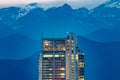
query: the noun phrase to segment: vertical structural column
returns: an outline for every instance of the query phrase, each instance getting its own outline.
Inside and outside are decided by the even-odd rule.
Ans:
[[[54,36],[54,32],[53,34],[53,39],[52,43],[53,53],[53,62],[54,60],[53,65],[54,63],[53,68],[53,72],[54,76],[53,74],[53,80],[55,80],[55,56],[54,58],[55,54],[55,43]]]
[[[65,44],[67,45],[66,54],[66,73],[67,77],[66,75],[66,80],[78,80],[77,73],[78,73],[77,70],[77,61],[76,57],[77,53],[76,49],[77,43],[77,36],[76,35],[72,33],[68,33],[68,40],[67,38],[68,42]]]
[[[39,80],[43,80],[42,77],[42,54],[40,54],[39,57],[39,65],[38,63],[39,67],[38,65],[39,69],[38,67],[39,71],[39,76],[38,74]]]
[[[77,37],[74,33],[73,37],[73,41],[74,47],[73,45],[74,49],[74,54],[73,52],[74,56],[74,80],[78,80],[77,75],[78,71],[77,73],[78,69],[77,71],[77,59],[76,58],[77,52],[76,48],[77,44]]]
[[[70,53],[69,57],[70,65],[69,72],[70,70],[70,80],[72,80],[72,37],[70,32],[69,36],[70,40],[69,47]]]
[[[71,44],[72,42],[71,41],[72,37],[71,39],[71,34],[69,33],[67,34],[66,45],[66,80],[72,80],[72,61],[71,56],[72,58],[72,48],[71,50],[72,46]]]

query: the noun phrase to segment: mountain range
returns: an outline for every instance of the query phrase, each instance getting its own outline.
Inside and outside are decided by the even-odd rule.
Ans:
[[[19,34],[25,35],[34,39],[40,39],[39,37],[42,31],[43,32],[50,32],[48,33],[55,31],[60,33],[60,34],[64,32],[77,32],[81,35],[87,37],[88,37],[87,35],[91,34],[92,31],[92,34],[95,30],[95,32],[99,30],[100,28],[101,30],[108,29],[120,29],[119,27],[120,25],[120,0],[111,0],[104,3],[93,9],[89,10],[86,8],[85,7],[77,9],[72,9],[72,7],[67,4],[62,5],[64,6],[58,7],[53,7],[46,10],[43,9],[40,4],[36,3],[32,3],[27,5],[23,7],[15,7],[1,8],[0,11],[0,23],[4,23],[3,24],[8,26]],[[2,24],[1,26],[3,26]],[[94,34],[93,35],[94,37]],[[35,35],[37,36],[34,36]]]
[[[0,80],[38,80],[38,53],[40,53],[41,44],[41,37],[43,37],[46,33],[50,38],[51,36],[49,35],[55,33],[55,36],[59,37],[63,37],[63,33],[68,32],[74,32],[81,35],[82,36],[79,36],[80,41],[79,42],[80,48],[85,54],[85,72],[86,80],[120,80],[120,73],[119,75],[120,69],[120,62],[119,64],[120,58],[119,59],[120,53],[120,36],[119,38],[120,30],[120,0],[111,0],[104,3],[93,9],[89,10],[86,8],[72,9],[72,7],[67,4],[62,5],[64,6],[58,7],[53,7],[46,10],[43,9],[40,4],[36,3],[32,3],[27,5],[23,7],[15,7],[1,8],[0,11]],[[44,33],[43,35],[40,34]]]

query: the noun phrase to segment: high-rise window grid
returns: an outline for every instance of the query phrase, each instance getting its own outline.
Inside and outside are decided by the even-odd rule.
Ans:
[[[65,38],[43,38],[42,41],[42,54],[40,54],[39,61],[39,80],[83,80],[85,79],[84,74],[84,55],[80,50],[77,43],[78,41],[78,39],[76,35],[72,33],[71,33]]]

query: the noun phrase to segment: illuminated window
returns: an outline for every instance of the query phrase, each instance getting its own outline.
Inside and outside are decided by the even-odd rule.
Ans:
[[[53,57],[53,55],[43,55],[43,57]]]
[[[54,55],[54,57],[64,57],[66,55]]]

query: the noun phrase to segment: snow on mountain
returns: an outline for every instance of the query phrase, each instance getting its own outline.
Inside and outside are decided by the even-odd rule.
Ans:
[[[19,7],[15,7],[11,8],[13,7],[9,8],[6,8],[0,9],[0,13],[1,11],[0,15],[0,19],[1,21],[4,17],[4,19],[8,19],[9,17],[14,20],[17,20],[22,17],[26,15],[32,10],[38,8],[42,8],[42,5],[41,5],[37,3],[32,3],[30,4],[26,5],[28,6]],[[108,1],[105,3],[101,5],[105,7],[103,8],[120,8],[120,0],[111,0],[109,1]],[[96,8],[91,10],[90,9],[89,14],[92,14]],[[99,12],[101,10],[102,10],[98,5]],[[7,11],[7,14],[4,14],[4,11],[6,13]],[[115,16],[113,15],[112,15],[113,17]]]
[[[120,0],[111,0],[109,1],[108,1],[91,10],[89,12],[90,15],[95,17],[104,18],[119,18],[120,16],[120,9],[119,11],[120,7]]]
[[[34,10],[32,9],[40,8],[42,6],[40,4],[36,3],[32,3],[30,4],[26,5],[28,6],[21,7],[21,10],[17,12],[19,12],[19,13],[17,17],[16,16],[16,20],[23,16],[24,16],[30,12],[28,11]]]
[[[105,7],[116,8],[120,8],[120,0],[111,0],[113,1],[108,1],[105,5],[107,6]]]
[[[17,12],[21,9],[18,7],[10,7],[8,8],[4,8],[0,9],[0,21],[8,25],[9,25],[14,22],[19,13]]]
[[[25,14],[30,13],[28,12],[34,9],[42,7],[39,5],[41,4],[36,3],[32,3],[30,4],[26,5],[28,6],[18,7],[12,7],[4,8],[0,9],[0,20],[4,20],[3,21],[7,19],[11,19],[16,20],[21,17],[27,15]],[[8,14],[5,14],[6,13]]]
[[[55,7],[45,10],[41,7],[43,6],[37,3],[32,3],[22,7],[12,7],[4,8],[0,9],[0,21],[5,24],[6,24],[15,29],[17,29],[23,27],[31,26],[31,27],[37,24],[38,25],[37,27],[45,25],[44,22],[53,26],[52,24],[56,23],[55,22],[59,24],[64,24],[61,26],[70,26],[74,24],[74,26],[82,26],[79,28],[84,29],[82,28],[86,29],[86,31],[87,32],[88,32],[87,30],[93,29],[93,28],[96,29],[105,27],[109,28],[110,27],[119,26],[120,18],[120,0],[110,0],[112,1],[108,1],[91,10],[89,10],[86,8],[73,9],[67,4],[64,5],[60,7]],[[69,24],[67,23],[71,23],[71,25]]]

